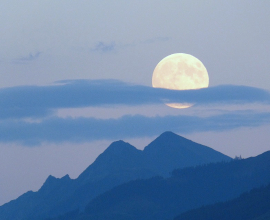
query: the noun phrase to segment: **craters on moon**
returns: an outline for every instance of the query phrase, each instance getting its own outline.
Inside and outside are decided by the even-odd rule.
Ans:
[[[177,54],[172,54],[166,57],[159,62],[154,70],[152,78],[152,86],[156,88],[161,88],[175,90],[185,90],[205,88],[209,86],[209,78],[208,73],[205,67],[201,61],[195,57],[191,55],[182,53],[175,53]],[[186,108],[191,106],[195,103],[165,103],[169,106],[175,108]]]

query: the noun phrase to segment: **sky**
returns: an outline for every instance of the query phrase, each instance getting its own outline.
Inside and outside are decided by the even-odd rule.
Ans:
[[[42,0],[11,0],[0,2],[0,22],[1,32],[0,49],[0,205],[30,190],[37,191],[50,174],[60,178],[68,173],[74,179],[102,152],[114,141],[121,139],[141,149],[163,132],[169,130],[194,141],[205,145],[232,157],[238,156],[247,157],[255,156],[269,150],[270,132],[270,1],[264,0],[207,0],[203,1],[187,0],[106,1]],[[175,91],[152,88],[152,74],[155,67],[162,58],[174,53],[185,53],[193,55],[202,61],[209,74],[209,88],[192,91]],[[197,103],[186,109],[175,109],[164,105],[165,101]]]

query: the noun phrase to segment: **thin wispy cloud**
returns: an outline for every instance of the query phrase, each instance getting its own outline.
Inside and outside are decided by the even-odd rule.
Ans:
[[[168,37],[155,37],[157,38],[153,38],[144,40],[136,41],[128,43],[123,44],[114,42],[115,41],[107,42],[101,41],[97,42],[94,46],[90,48],[90,52],[101,52],[105,53],[114,51],[119,49],[123,49],[140,45],[151,44],[159,42],[164,42],[170,40],[170,38]]]
[[[116,45],[115,42],[111,42],[109,43],[101,42],[102,41],[98,42],[93,48],[90,48],[90,51],[93,52],[108,52],[112,51],[116,49]]]
[[[66,118],[52,117],[36,123],[17,120],[6,120],[0,121],[0,142],[6,143],[9,142],[17,142],[27,146],[37,145],[43,142],[53,143],[70,142],[88,142],[107,139],[108,140],[113,140],[129,138],[133,138],[150,137],[161,133],[168,130],[183,134],[194,133],[192,132],[221,131],[235,129],[243,127],[254,127],[264,125],[270,123],[270,113],[263,113],[242,111],[229,114],[224,114],[207,117],[187,116],[183,115],[158,117],[148,117],[140,115],[131,116],[127,115],[117,119],[78,118]]]
[[[28,62],[33,61],[39,58],[42,53],[43,52],[38,51],[40,52],[32,53],[30,53],[26,56],[20,57],[16,59],[15,59],[12,61],[16,63],[21,62]]]
[[[270,104],[270,93],[265,90],[257,88],[244,86],[226,85],[218,86],[195,90],[170,90],[150,87],[146,86],[129,84],[114,80],[72,80],[68,81],[61,81],[54,85],[48,86],[23,86],[0,89],[0,119],[32,117],[45,117],[53,114],[54,110],[65,108],[100,107],[107,107],[123,105],[128,106],[134,106],[169,103],[196,103],[196,105],[213,105],[248,104],[255,103]]]

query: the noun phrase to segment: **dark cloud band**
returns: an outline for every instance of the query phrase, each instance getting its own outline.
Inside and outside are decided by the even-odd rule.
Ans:
[[[74,80],[72,81],[62,81],[57,84],[50,86],[25,86],[0,89],[0,119],[11,118],[36,117],[43,117],[51,114],[55,109],[64,108],[76,108],[96,106],[107,107],[105,106],[124,105],[133,106],[151,104],[160,104],[165,102],[194,103],[198,105],[219,104],[234,104],[261,103],[270,104],[270,95],[268,91],[256,88],[244,86],[225,85],[195,90],[185,90],[181,91],[161,89],[138,85],[134,85],[112,80],[95,80],[91,81],[85,80]]]
[[[175,116],[153,117],[148,117],[140,115],[131,116],[127,115],[117,119],[76,118],[63,118],[53,117],[44,120],[38,123],[27,122],[20,120],[6,120],[0,121],[0,142],[18,142],[27,145],[36,145],[45,142],[61,143],[62,142],[86,142],[98,140],[113,140],[129,138],[133,138],[148,137],[156,135],[168,130],[183,134],[196,132],[215,131],[221,131],[234,129],[242,127],[254,127],[269,124],[270,122],[270,113],[261,113],[241,111],[235,113],[218,115],[208,117],[186,116],[181,115]]]

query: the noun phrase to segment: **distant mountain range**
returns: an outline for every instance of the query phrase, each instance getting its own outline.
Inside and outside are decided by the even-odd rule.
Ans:
[[[237,197],[241,194],[250,190],[270,183],[270,151],[255,157],[227,162],[221,162],[174,170],[171,177],[167,178],[159,177],[154,177],[147,179],[141,179],[128,182],[118,186],[98,196],[89,202],[83,213],[71,213],[55,218],[58,220],[63,219],[78,220],[87,219],[96,220],[100,219],[105,220],[157,220],[172,219],[176,216],[186,211],[206,205],[229,200]],[[265,201],[270,203],[269,197],[265,198],[257,198],[257,203]],[[233,218],[238,220],[242,220],[247,218]],[[199,215],[196,219],[204,220]],[[232,218],[222,218],[226,220]],[[258,212],[260,207],[257,206]],[[210,211],[211,207],[206,211]],[[186,220],[190,218],[183,218]]]
[[[158,192],[164,194],[169,193],[173,198],[178,194],[172,190],[176,187],[172,181],[172,187],[168,186],[165,191],[158,191],[163,189],[162,187],[174,179],[179,181],[175,169],[187,167],[192,167],[205,164],[214,163],[219,161],[228,162],[231,158],[208,147],[196,143],[170,132],[165,132],[151,143],[142,151],[123,141],[118,141],[114,142],[76,179],[70,179],[68,175],[58,179],[50,175],[38,192],[29,191],[18,198],[5,204],[0,207],[0,220],[39,220],[63,215],[57,219],[80,219],[91,215],[98,219],[101,212],[103,213],[102,208],[106,210],[107,219],[111,219],[109,210],[113,211],[112,204],[117,211],[122,210],[121,206],[132,207],[139,202],[141,206],[152,207],[152,199],[156,205],[155,197],[141,200],[141,194],[147,192],[154,196]],[[151,209],[143,211],[149,216]],[[153,206],[154,210],[158,209],[161,211],[163,208]],[[129,219],[127,215],[122,216],[120,211],[120,215],[125,219]],[[158,203],[166,205],[166,201],[160,201]],[[143,213],[140,207],[138,212],[141,216]],[[125,189],[130,189],[130,193],[125,193]],[[191,186],[195,184],[191,182],[186,184]],[[169,179],[170,173],[175,173]],[[211,178],[205,175],[205,179],[211,179]],[[176,214],[180,213],[175,207]],[[132,198],[136,199],[135,204]],[[131,212],[132,217],[136,216]],[[109,204],[108,201],[114,202]],[[120,194],[116,194],[119,190]],[[86,206],[85,213],[83,211]]]
[[[239,219],[248,220],[270,220],[270,184],[266,186],[254,189],[247,193],[245,193],[235,199],[229,201],[206,206],[196,209],[188,211],[175,218],[174,220],[229,220],[241,220]]]

